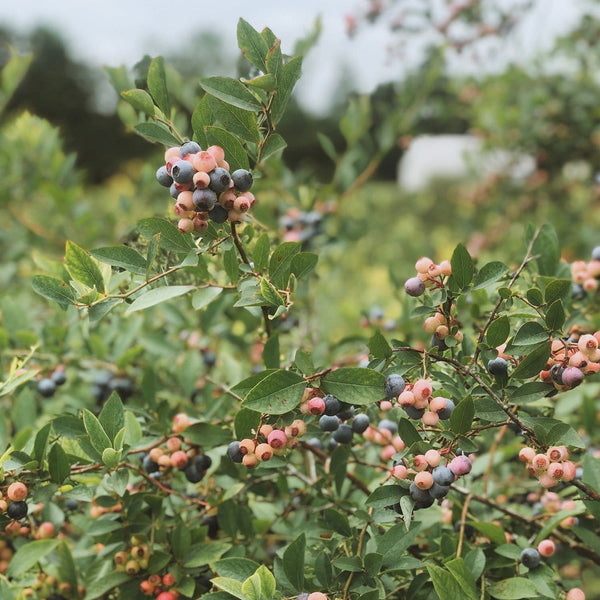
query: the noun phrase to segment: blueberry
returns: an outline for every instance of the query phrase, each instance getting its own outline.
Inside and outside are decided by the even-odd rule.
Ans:
[[[215,192],[211,189],[205,188],[206,189],[196,190],[193,193],[193,200],[194,206],[196,211],[203,212],[212,211],[216,204],[217,200]]]
[[[352,422],[352,430],[357,433],[362,434],[368,427],[370,423],[369,415],[362,413],[355,416]]]
[[[356,408],[352,405],[348,407],[339,412],[337,416],[343,421],[350,419],[354,416],[355,409]]]
[[[142,462],[142,466],[144,470],[148,473],[153,473],[158,471],[159,469],[159,465],[151,459],[149,455],[147,455],[143,458]]]
[[[550,376],[553,382],[559,385],[563,385],[562,375],[566,369],[560,364],[556,364],[551,367],[550,372]]]
[[[231,181],[231,177],[229,173],[225,168],[218,167],[209,172],[210,179],[209,188],[216,193],[220,193],[226,191],[229,187]]]
[[[64,385],[65,384],[67,379],[66,376],[65,372],[61,370],[56,370],[51,374],[51,378],[54,383],[58,386]]]
[[[174,183],[172,184],[171,185],[169,191],[172,198],[177,199],[179,195],[182,192],[176,188]]]
[[[28,511],[28,507],[26,501],[13,501],[8,504],[7,511],[8,517],[15,520],[19,520],[27,516]]]
[[[449,486],[444,486],[437,483],[434,483],[430,489],[428,490],[431,497],[435,499],[440,499],[446,496],[450,490]]]
[[[328,442],[328,451],[331,452],[332,452],[338,447],[339,443],[332,437],[331,437]]]
[[[248,191],[252,186],[253,182],[253,178],[252,174],[248,171],[244,169],[238,169],[231,174],[231,179],[233,180],[235,188],[242,192]]]
[[[203,361],[205,365],[209,368],[211,368],[215,366],[216,362],[216,355],[213,351],[209,350],[207,350],[203,352]]]
[[[529,547],[524,549],[521,553],[520,560],[522,564],[530,569],[534,569],[538,567],[541,561],[541,557],[537,549]]]
[[[413,406],[406,406],[405,410],[409,418],[414,419],[420,419],[423,415],[425,411],[425,409],[418,409]]]
[[[396,434],[398,431],[398,424],[393,421],[389,419],[383,419],[379,422],[378,427],[380,430],[385,429],[389,431],[393,434]]]
[[[346,424],[341,424],[334,432],[332,436],[336,441],[342,444],[348,444],[352,442],[353,432],[352,428]]]
[[[160,185],[166,187],[170,187],[173,183],[173,178],[168,174],[166,166],[161,166],[156,172],[156,178]]]
[[[133,393],[134,389],[133,382],[129,378],[125,377],[114,377],[109,384],[109,390],[117,392],[122,399],[125,400],[129,398]]]
[[[243,455],[240,451],[240,445],[239,441],[233,441],[228,445],[227,452],[228,455],[231,460],[236,463],[241,463],[243,459]]]
[[[369,319],[377,321],[382,320],[384,316],[384,312],[382,308],[378,306],[372,306],[369,312]]]
[[[455,405],[453,401],[449,399],[446,399],[446,407],[442,410],[438,412],[438,415],[441,420],[448,420],[450,417],[455,407]]]
[[[434,468],[432,472],[434,483],[440,486],[448,486],[455,482],[455,476],[451,469],[445,466],[439,466]]]
[[[216,204],[208,213],[209,218],[216,223],[220,224],[225,222],[228,217],[228,211],[220,205]]]
[[[179,153],[181,158],[185,158],[189,154],[194,154],[200,152],[201,148],[199,144],[193,141],[189,141],[180,146]]]
[[[414,509],[415,510],[423,509],[428,508],[433,505],[434,501],[435,502],[434,498],[429,495],[427,499],[422,501],[419,501],[415,502]]]
[[[430,494],[428,490],[423,490],[418,487],[414,482],[411,482],[409,489],[409,493],[412,499],[416,502],[426,502],[431,499],[432,499]]]
[[[325,415],[331,416],[336,415],[340,412],[341,408],[341,404],[339,400],[335,396],[331,394],[327,394],[324,398],[325,406],[325,412],[324,410]]]
[[[307,443],[311,446],[318,449],[323,450],[323,445],[320,439],[315,437],[314,437],[310,439],[309,439]]]
[[[79,505],[78,501],[72,498],[67,498],[65,501],[65,508],[70,511],[74,511],[78,509]]]
[[[498,376],[502,376],[507,374],[508,370],[508,362],[504,358],[500,357],[496,357],[488,362],[487,367],[488,372],[492,375]]]
[[[581,284],[576,283],[572,283],[571,297],[576,300],[582,300],[587,296],[587,292],[586,291]]]
[[[324,414],[320,417],[319,422],[319,428],[323,431],[334,431],[338,429],[340,425],[339,420],[337,416]]]
[[[211,467],[212,463],[212,459],[208,455],[202,454],[198,454],[194,460],[194,464],[197,469],[203,470],[207,470]]]
[[[434,334],[431,339],[431,349],[437,349],[437,351],[442,352],[446,350],[447,346],[444,340],[440,339]]]
[[[113,379],[114,375],[111,371],[100,371],[96,376],[93,382],[96,385],[102,387],[108,387],[109,383]]]
[[[386,398],[390,399],[398,397],[404,390],[406,385],[404,379],[401,375],[397,374],[390,374],[386,379],[384,386],[384,390]]]
[[[174,182],[181,184],[188,184],[192,182],[193,177],[195,173],[195,169],[190,162],[183,160],[177,162],[172,166],[171,173]]]
[[[43,397],[48,398],[54,395],[56,388],[56,384],[52,379],[48,378],[44,378],[39,381],[37,386],[37,390]]]
[[[197,483],[201,481],[204,477],[205,471],[197,468],[195,464],[187,465],[184,470],[184,474],[187,480],[191,483]]]
[[[594,260],[600,260],[600,246],[597,246],[593,248],[591,255],[591,259]]]
[[[418,277],[414,277],[409,279],[405,282],[405,290],[408,295],[415,297],[421,296],[425,291],[425,285],[423,281]]]
[[[107,399],[108,395],[108,391],[106,387],[100,386],[94,384],[92,387],[92,397],[98,402],[102,402]]]

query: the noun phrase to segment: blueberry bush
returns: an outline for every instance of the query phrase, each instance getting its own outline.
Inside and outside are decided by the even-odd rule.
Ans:
[[[0,597],[10,599],[187,598],[263,600],[290,598],[359,600],[461,598],[465,599],[592,599],[600,567],[600,460],[596,446],[600,324],[599,313],[600,245],[569,261],[562,258],[559,237],[550,223],[526,226],[519,261],[479,260],[458,242],[438,262],[416,254],[414,272],[396,287],[406,326],[386,327],[383,312],[374,308],[365,318],[366,334],[335,341],[321,338],[313,320],[320,259],[335,242],[327,233],[338,217],[331,197],[347,197],[362,186],[371,169],[364,157],[366,136],[384,153],[406,121],[386,122],[373,134],[365,101],[352,102],[341,124],[349,148],[342,154],[329,147],[336,164],[335,181],[314,192],[296,181],[278,125],[300,74],[306,43],[288,56],[270,28],[259,32],[240,19],[237,44],[250,67],[248,78],[210,77],[201,79],[190,122],[186,116],[187,86],[160,56],[149,63],[145,81],[132,81],[126,69],[111,69],[111,77],[128,108],[126,121],[140,136],[165,148],[154,165],[144,165],[139,192],[121,203],[126,215],[139,214],[135,230],[95,248],[67,240],[63,260],[39,259],[30,283],[44,303],[35,305],[43,322],[22,309],[19,295],[2,302],[2,330],[0,537]],[[98,229],[110,211],[99,202],[78,212],[79,179],[65,166],[68,182],[58,190],[45,182],[50,197],[67,201],[77,219]],[[15,218],[30,234],[45,224],[25,201]],[[272,210],[281,197],[303,208],[277,222]],[[59,170],[67,159],[52,146]]]

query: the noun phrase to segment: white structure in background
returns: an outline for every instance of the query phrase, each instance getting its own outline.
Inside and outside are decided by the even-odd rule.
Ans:
[[[516,180],[523,180],[535,171],[535,161],[531,156],[509,152],[504,150],[484,151],[482,140],[470,135],[423,135],[414,138],[400,161],[398,172],[398,185],[407,192],[416,192],[426,187],[436,178],[453,179],[459,180],[464,178],[471,177],[481,180],[487,176],[496,173],[508,173],[510,177]]]

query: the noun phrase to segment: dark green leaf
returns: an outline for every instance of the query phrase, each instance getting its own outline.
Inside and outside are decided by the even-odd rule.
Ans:
[[[152,60],[148,69],[147,82],[148,88],[157,105],[168,119],[170,115],[170,106],[165,72],[164,61],[162,57],[157,57]]]
[[[243,407],[260,412],[271,414],[283,414],[292,410],[299,405],[306,385],[304,378],[291,371],[277,370],[268,375],[253,387],[247,394],[243,403]]]
[[[261,136],[257,125],[256,116],[252,113],[229,104],[222,101],[217,98],[210,96],[208,101],[211,112],[215,119],[217,119],[224,128],[246,141],[257,143],[261,142]]]
[[[208,542],[202,542],[191,546],[186,554],[183,564],[187,568],[197,568],[212,563],[218,559],[232,547],[230,543],[219,541],[212,541]]]
[[[534,583],[528,579],[523,577],[513,577],[494,584],[488,588],[490,596],[499,600],[518,600],[528,598],[537,598],[537,589]]]
[[[534,321],[530,321],[521,326],[519,330],[512,341],[512,345],[517,346],[526,346],[547,341],[549,338],[549,334],[542,325]]]
[[[345,537],[349,537],[353,534],[347,517],[340,512],[333,509],[326,509],[323,513],[323,517],[326,523],[326,527],[329,528]]]
[[[359,557],[355,556],[348,557],[343,556],[333,561],[332,563],[334,567],[343,571],[354,572],[362,572],[362,563]]]
[[[548,431],[546,439],[546,444],[551,445],[565,445],[579,448],[583,448],[587,447],[573,427],[566,423],[557,423]]]
[[[331,562],[328,556],[325,552],[321,552],[316,556],[314,568],[316,578],[323,588],[328,588],[331,584],[333,576],[332,571]]]
[[[270,92],[276,89],[276,78],[271,74],[268,73],[251,79],[245,79],[243,83],[247,86],[253,87],[265,91]]]
[[[287,285],[291,271],[291,266],[294,256],[300,252],[301,246],[298,242],[284,242],[275,249],[271,256],[269,263],[269,277],[272,283],[279,289],[285,289]]]
[[[166,250],[186,254],[195,247],[191,236],[181,234],[175,225],[165,219],[152,217],[140,220],[137,224],[138,229],[143,238],[150,239],[157,234],[160,234],[159,243],[160,247]]]
[[[368,345],[370,352],[374,357],[379,358],[388,358],[392,356],[392,350],[384,336],[380,332],[376,332],[370,339]]]
[[[453,280],[459,290],[464,289],[473,280],[474,266],[473,262],[467,250],[464,245],[458,244],[453,253],[451,258],[452,276]]]
[[[214,120],[209,105],[210,95],[206,94],[202,98],[196,105],[191,117],[192,126],[194,133],[194,137],[199,144],[204,148],[208,147],[209,145],[204,128],[214,124]]]
[[[398,433],[399,435],[406,445],[408,447],[415,443],[421,442],[422,438],[417,430],[410,420],[406,418],[401,418],[398,424]]]
[[[59,444],[53,444],[48,453],[48,469],[50,474],[50,478],[53,483],[62,484],[65,479],[69,476],[71,465],[65,452]]]
[[[266,342],[263,348],[263,352],[262,359],[266,369],[279,369],[280,365],[280,353],[279,334],[272,334]]]
[[[88,312],[88,316],[91,323],[97,322],[105,316],[115,307],[119,304],[123,303],[125,300],[118,298],[107,298],[89,307]]]
[[[304,584],[304,566],[306,541],[305,534],[302,533],[284,550],[282,566],[285,574],[291,584],[296,591],[301,592]]]
[[[506,539],[504,530],[499,526],[495,524],[486,522],[471,522],[470,525],[472,526],[483,535],[488,538],[489,538],[491,542],[499,546],[500,546],[506,543]]]
[[[569,279],[554,279],[547,284],[544,291],[544,298],[546,303],[550,305],[557,300],[561,300],[565,301],[569,299],[572,291],[572,281]]]
[[[457,581],[462,590],[463,594],[461,597],[469,600],[479,600],[480,596],[476,588],[476,580],[473,575],[468,569],[463,558],[455,558],[447,563],[445,565]]]
[[[466,598],[456,578],[449,572],[442,568],[432,564],[427,564],[426,567],[436,592],[440,598],[457,598]]]
[[[115,437],[119,430],[123,428],[125,424],[124,409],[120,396],[115,392],[113,392],[104,405],[98,417],[100,423],[111,441],[114,442]]]
[[[196,291],[192,297],[192,305],[195,310],[199,310],[204,308],[220,295],[223,290],[217,287],[205,287],[207,288],[202,288]]]
[[[532,288],[527,291],[526,296],[529,302],[535,306],[541,306],[544,301],[543,296],[540,290],[536,288]]]
[[[475,413],[474,404],[472,398],[469,396],[466,397],[457,404],[450,417],[450,426],[453,431],[458,434],[463,434],[467,432],[471,429],[472,423]]]
[[[210,126],[205,128],[206,137],[209,144],[218,145],[223,148],[232,172],[240,168],[249,170],[248,155],[241,143],[235,136],[222,127]]]
[[[285,304],[284,300],[278,292],[276,288],[266,279],[262,278],[260,284],[262,298],[263,297],[268,305],[276,308],[279,306],[284,306]]]
[[[263,162],[273,155],[283,150],[288,146],[284,139],[280,134],[276,133],[271,133],[262,146],[260,156],[261,162]]]
[[[305,252],[301,252],[294,255],[292,259],[290,271],[299,279],[303,277],[313,270],[318,261],[318,255],[313,253]]]
[[[540,371],[544,368],[550,355],[551,347],[551,341],[546,341],[537,346],[537,347],[522,360],[514,371],[511,377],[517,379],[526,379],[538,375]]]
[[[32,280],[32,286],[34,291],[38,294],[50,300],[57,302],[62,308],[66,308],[75,301],[76,296],[74,290],[66,283],[58,279],[44,275],[35,275]]]
[[[384,375],[372,369],[364,368],[342,367],[326,374],[321,380],[320,388],[326,393],[335,395],[342,401],[349,404],[360,405],[365,405],[373,403],[382,399],[384,395],[383,388],[385,381]]]
[[[76,566],[70,549],[66,541],[62,541],[58,547],[57,552],[59,559],[59,571],[60,581],[69,583],[73,590],[77,588],[78,583]]]
[[[555,231],[551,226],[546,224],[541,229],[532,249],[532,253],[536,258],[540,275],[555,276],[560,260],[560,246],[558,238]]]
[[[23,574],[56,548],[59,543],[58,539],[43,539],[26,543],[19,548],[12,556],[6,573],[8,577],[17,577]]]
[[[550,305],[546,312],[546,318],[545,318],[548,329],[555,331],[560,331],[565,323],[565,314],[562,302],[559,298]]]
[[[152,289],[137,297],[128,307],[126,312],[131,313],[139,310],[143,310],[179,296],[183,295],[195,290],[195,286],[187,285],[178,285],[174,286],[164,286]]]
[[[145,90],[139,89],[133,89],[121,92],[121,97],[133,107],[133,108],[146,114],[152,116],[154,115],[154,103],[150,95]]]
[[[496,282],[509,271],[508,267],[501,262],[494,261],[484,265],[478,272],[475,278],[473,289],[475,290],[484,288]]]
[[[281,49],[281,42],[273,35],[267,40],[265,40],[270,47],[266,56],[266,64],[268,73],[273,75],[277,83],[279,83],[279,79],[283,68],[283,59]],[[271,31],[266,29],[264,29],[263,34]]]
[[[294,87],[301,75],[302,61],[302,57],[295,57],[283,66],[280,73],[277,92],[272,105],[271,114],[274,125],[280,120],[284,113],[292,93]]]
[[[268,264],[268,257],[270,246],[269,238],[267,233],[263,233],[256,241],[252,255],[255,271],[258,272],[262,271]]]
[[[34,443],[34,450],[33,455],[38,464],[41,464],[46,452],[47,444],[50,432],[52,427],[51,423],[48,423],[40,429],[36,435]]]
[[[239,278],[239,267],[237,251],[235,247],[233,247],[223,253],[223,260],[225,271],[230,281],[235,284]]]
[[[122,268],[137,274],[144,275],[146,270],[147,262],[145,258],[134,249],[128,246],[118,246],[114,247],[105,247],[90,251],[91,255],[98,260],[109,265]]]
[[[589,453],[585,453],[583,459],[583,474],[582,481],[587,485],[600,492],[600,459],[596,458]]]
[[[394,505],[399,502],[402,497],[408,494],[408,490],[398,485],[383,485],[372,492],[366,501],[366,505],[374,508],[375,509],[379,509]],[[402,527],[405,533],[406,533],[404,525]]]
[[[267,72],[267,68],[265,60],[269,47],[265,41],[257,31],[244,19],[239,18],[237,28],[237,39],[238,45],[244,56],[248,61],[263,72]]]
[[[158,143],[168,147],[179,146],[181,142],[166,126],[155,122],[146,122],[137,124],[134,126],[134,130],[140,135],[149,141]]]
[[[219,425],[201,422],[193,424],[186,428],[185,433],[185,437],[194,443],[201,446],[208,448],[225,445],[229,443],[232,439],[231,429],[224,428]]]
[[[486,333],[486,340],[489,345],[493,347],[498,347],[506,341],[510,333],[510,325],[508,317],[505,315],[493,320]]]
[[[105,289],[102,274],[98,266],[92,257],[82,248],[73,242],[69,240],[66,244],[65,264],[70,274],[75,280],[80,282],[91,288],[95,288],[99,293],[104,293]]]
[[[253,410],[242,408],[236,412],[234,423],[235,434],[237,439],[254,438],[258,430],[261,414]]]
[[[553,385],[544,383],[539,381],[527,382],[516,389],[510,396],[512,402],[516,404],[522,404],[534,401],[546,395],[550,391],[554,389]]]
[[[245,558],[236,557],[234,558],[227,558],[221,559],[213,563],[213,568],[219,576],[224,577],[231,578],[241,582],[245,581],[249,576],[256,572],[260,565],[256,562]]]
[[[208,78],[202,78],[199,82],[200,86],[209,94],[219,99],[224,102],[247,111],[262,111],[262,105],[252,93],[238,80],[225,77],[210,77]]]
[[[97,452],[102,453],[106,448],[110,448],[112,444],[104,429],[97,418],[87,409],[83,409],[83,417],[84,425],[90,439],[91,444]]]

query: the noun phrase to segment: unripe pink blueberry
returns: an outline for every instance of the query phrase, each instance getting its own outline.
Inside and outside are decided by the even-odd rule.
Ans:
[[[576,465],[572,462],[567,460],[562,462],[563,471],[563,475],[562,480],[565,481],[571,481],[575,479],[576,473]]]
[[[314,592],[310,594],[309,594],[306,600],[328,600],[328,597],[324,594],[320,592]]]
[[[242,463],[248,468],[254,468],[259,464],[259,460],[257,456],[254,454],[247,454],[243,456]]]
[[[388,400],[384,400],[380,402],[379,406],[380,410],[384,411],[388,411],[392,409],[393,407],[392,403]]]
[[[256,446],[254,453],[260,461],[266,461],[270,460],[273,454],[273,449],[269,444],[265,443],[261,443]]]
[[[544,539],[538,544],[537,549],[541,556],[547,557],[552,556],[555,552],[556,547],[553,541],[549,539]]]
[[[579,337],[578,344],[578,349],[582,352],[586,354],[598,348],[598,341],[593,335],[589,334],[585,334]]]
[[[558,480],[552,478],[547,472],[543,472],[539,477],[538,481],[541,486],[547,489],[557,486]]]
[[[308,402],[308,412],[314,415],[322,415],[325,410],[325,403],[322,397],[313,397]]]
[[[548,476],[555,480],[561,480],[563,477],[563,467],[561,462],[554,462],[549,465],[547,472]]]
[[[426,490],[431,488],[434,482],[433,476],[431,472],[427,471],[424,471],[417,473],[415,477],[414,482],[417,487],[422,490]]]
[[[269,435],[267,439],[268,444],[272,447],[276,449],[281,449],[285,447],[288,442],[288,439],[284,431],[279,429],[274,429]]]
[[[417,260],[415,264],[415,268],[418,273],[428,273],[429,267],[434,264],[430,258],[426,257],[422,257]]]
[[[394,477],[401,479],[406,479],[408,473],[408,469],[403,465],[397,465],[392,468],[392,473]]]
[[[566,600],[586,600],[586,598],[585,594],[581,588],[573,588],[567,593]]]
[[[548,457],[544,454],[536,454],[532,460],[532,465],[535,469],[539,471],[546,471],[549,465],[549,461]]]
[[[439,321],[438,320],[435,316],[431,316],[431,317],[426,318],[423,325],[424,330],[428,333],[431,334],[435,333],[435,332],[440,325]]]
[[[193,166],[196,171],[203,171],[208,173],[217,167],[217,162],[212,154],[206,151],[201,151],[193,156],[191,161]]]
[[[429,410],[435,412],[443,411],[446,408],[447,404],[446,398],[438,396],[433,398],[429,401]]]
[[[172,453],[170,458],[170,462],[171,466],[175,468],[180,469],[184,468],[188,462],[188,457],[186,453],[182,450],[178,450]]]
[[[527,463],[531,463],[536,454],[535,450],[533,448],[529,447],[525,447],[520,450],[519,454],[519,458],[522,462]]]
[[[438,424],[440,418],[438,413],[430,411],[426,411],[421,418],[424,425],[430,426],[434,426]]]
[[[469,473],[472,468],[472,464],[468,457],[463,455],[459,455],[454,458],[448,465],[448,466],[457,477],[461,476]]]
[[[449,260],[443,260],[439,265],[442,274],[448,276],[452,274],[451,264]]]
[[[410,406],[414,405],[415,401],[415,397],[412,391],[404,390],[398,397],[398,403],[403,407]]]
[[[392,438],[392,444],[397,452],[399,452],[405,449],[406,448],[406,444],[405,443],[400,436],[397,435]]]
[[[183,218],[178,221],[178,228],[181,233],[189,233],[194,230],[194,225],[192,221],[188,218]]]
[[[167,439],[166,443],[167,449],[171,452],[173,452],[181,449],[181,442],[180,438],[176,437],[172,437],[168,439]]]
[[[259,433],[263,438],[267,439],[269,435],[273,430],[272,426],[268,424],[263,424],[259,429]]]
[[[423,471],[428,468],[428,463],[426,459],[425,455],[419,454],[420,455],[415,455],[413,459],[413,468],[417,471]]]
[[[239,449],[242,454],[252,454],[255,452],[256,444],[253,439],[246,438],[246,439],[241,440],[239,445]]]
[[[438,467],[441,461],[441,456],[438,450],[434,449],[430,449],[424,455],[426,460],[430,467]]]
[[[223,148],[217,145],[212,145],[206,149],[206,152],[210,153],[215,159],[217,163],[223,161],[225,157],[225,154]]]
[[[394,455],[396,452],[396,450],[393,445],[385,445],[381,452],[381,458],[383,461],[387,461],[391,459]]]
[[[413,386],[412,392],[415,398],[415,399],[430,398],[432,391],[432,386],[430,381],[423,379],[418,379]]]

